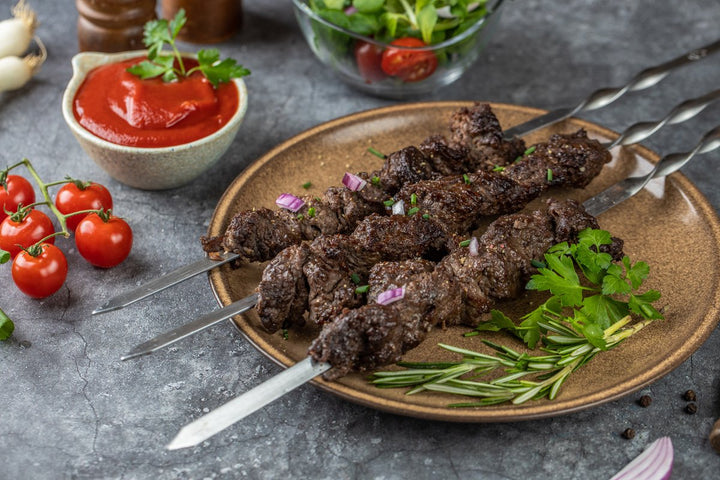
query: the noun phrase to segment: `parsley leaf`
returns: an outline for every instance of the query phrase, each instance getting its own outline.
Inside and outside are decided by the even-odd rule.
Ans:
[[[148,49],[148,59],[138,63],[127,69],[128,72],[143,79],[161,77],[164,82],[176,81],[182,77],[187,77],[196,71],[200,71],[216,89],[220,83],[227,82],[234,78],[239,78],[250,74],[249,70],[230,58],[221,60],[219,51],[215,49],[200,50],[197,56],[198,66],[186,71],[182,56],[178,50],[175,43],[177,36],[187,22],[185,12],[182,8],[171,21],[163,19],[150,21],[145,24],[143,41]],[[167,44],[173,49],[171,54],[164,53],[163,48]]]
[[[14,330],[14,324],[10,318],[0,309],[0,340],[5,340],[9,338],[12,334]]]
[[[554,295],[560,297],[561,301],[564,306],[580,305],[582,302],[582,293],[585,288],[580,285],[580,281],[571,258],[564,255],[545,254],[545,260],[549,268],[539,268],[539,274],[532,276],[530,282],[526,285],[526,289],[543,291],[548,290]]]

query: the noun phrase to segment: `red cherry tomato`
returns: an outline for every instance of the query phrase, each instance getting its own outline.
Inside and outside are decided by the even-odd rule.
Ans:
[[[13,175],[8,175],[6,179],[7,189],[0,185],[0,221],[4,220],[7,216],[5,210],[13,213],[16,212],[19,205],[29,205],[35,202],[35,192],[30,182],[21,176]]]
[[[40,211],[32,209],[22,220],[18,221],[13,220],[13,216],[6,217],[0,224],[0,249],[8,251],[13,259],[24,248],[29,247],[51,234],[55,231],[51,221],[47,215]],[[54,245],[54,236],[45,242]]]
[[[109,268],[119,264],[126,259],[131,250],[133,237],[131,228],[123,219],[110,215],[107,221],[94,212],[86,216],[78,225],[75,234],[75,240],[79,253],[92,265],[103,268]]]
[[[360,73],[364,80],[368,83],[376,82],[383,79],[387,76],[383,71],[381,65],[383,49],[375,44],[363,41],[357,41],[355,45],[354,52],[357,66]]]
[[[96,210],[100,209],[111,210],[113,205],[111,194],[103,185],[92,182],[81,188],[73,181],[64,185],[58,192],[55,199],[55,204],[59,211],[64,214],[68,214],[84,210]],[[79,222],[88,214],[78,214],[66,218],[67,228],[74,232]]]
[[[17,287],[26,295],[36,298],[44,298],[58,291],[66,279],[68,267],[65,256],[60,249],[48,243],[43,243],[38,246],[37,256],[27,251],[23,251],[15,257],[12,266],[12,278]]]
[[[431,75],[436,69],[438,62],[437,58],[434,53],[428,50],[409,50],[389,47],[382,54],[381,68],[388,75],[397,77],[406,82],[414,82],[422,80]],[[390,44],[401,47],[413,47],[415,48],[428,46],[422,40],[412,37],[407,37],[393,40]]]

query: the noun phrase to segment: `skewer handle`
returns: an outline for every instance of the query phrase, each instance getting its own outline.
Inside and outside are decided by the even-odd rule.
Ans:
[[[570,117],[582,111],[589,111],[601,108],[610,104],[628,92],[646,89],[655,85],[661,81],[674,70],[685,65],[702,59],[720,50],[720,39],[708,45],[691,51],[660,65],[648,68],[635,75],[627,84],[621,87],[599,89],[594,92],[576,106],[571,108],[563,108],[549,113],[522,124],[516,126],[504,132],[505,138],[509,139],[518,136],[522,136],[550,124]]]

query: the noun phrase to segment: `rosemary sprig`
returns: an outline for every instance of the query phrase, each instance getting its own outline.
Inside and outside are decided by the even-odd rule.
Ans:
[[[626,316],[604,330],[605,349],[601,349],[592,345],[583,335],[574,331],[572,327],[554,320],[549,320],[545,326],[548,333],[542,337],[544,355],[528,355],[483,339],[483,343],[495,351],[492,355],[441,344],[440,348],[463,355],[462,361],[438,363],[399,363],[405,370],[377,372],[373,374],[371,382],[380,388],[413,387],[406,393],[410,395],[427,390],[476,397],[481,400],[471,402],[453,403],[448,407],[474,407],[491,405],[509,401],[518,404],[547,397],[551,400],[556,397],[562,385],[569,375],[593,358],[598,352],[613,348],[651,323],[656,319],[646,319],[629,326],[632,317]],[[503,370],[505,375],[488,381],[479,381],[477,378],[497,370]]]

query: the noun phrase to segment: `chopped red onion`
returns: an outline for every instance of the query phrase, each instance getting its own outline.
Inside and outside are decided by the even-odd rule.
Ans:
[[[400,201],[395,202],[392,207],[392,214],[395,215],[405,215],[404,202],[403,200],[398,200]]]
[[[354,191],[358,191],[366,186],[367,182],[358,176],[350,173],[346,172],[343,177],[342,182],[349,190]]]
[[[277,198],[275,202],[279,207],[284,208],[288,210],[293,212],[297,212],[305,203],[303,200],[291,194],[283,193]]]
[[[670,437],[661,437],[650,445],[645,451],[628,464],[614,476],[609,480],[669,480],[671,475],[674,455],[672,443]]]
[[[353,6],[348,6],[344,11],[345,14],[349,16],[357,12],[357,8]]]
[[[473,236],[469,244],[469,254],[472,256],[478,256],[479,254],[479,243],[476,237]]]
[[[378,295],[377,299],[377,303],[383,305],[387,305],[396,301],[400,300],[404,298],[405,292],[404,286],[399,288],[391,289],[383,292]]]

